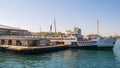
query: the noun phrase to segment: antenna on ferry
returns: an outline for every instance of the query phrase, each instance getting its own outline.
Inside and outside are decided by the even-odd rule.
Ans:
[[[97,35],[99,35],[99,21],[97,19]]]

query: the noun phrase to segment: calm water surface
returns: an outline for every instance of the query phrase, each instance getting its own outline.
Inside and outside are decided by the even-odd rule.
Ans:
[[[117,43],[113,50],[114,51],[110,51],[94,50],[88,50],[72,49],[66,50],[50,53],[35,55],[23,55],[17,54],[6,52],[4,52],[0,51],[0,68],[120,68],[120,43]]]

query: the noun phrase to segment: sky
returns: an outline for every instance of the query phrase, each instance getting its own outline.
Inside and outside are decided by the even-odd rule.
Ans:
[[[65,32],[65,31],[73,28],[74,26],[77,27],[81,28],[82,32],[82,35],[93,34],[97,33],[97,28],[96,23],[97,25],[97,19],[99,22],[99,27],[100,35],[105,36],[116,35],[120,35],[120,30],[119,32],[120,26],[120,0],[0,0],[0,24],[6,25],[18,28],[26,29],[32,32],[39,32],[41,26],[41,31],[50,31],[50,25],[54,26],[54,18],[56,18],[56,23],[57,31],[60,32]],[[51,30],[54,32],[54,29]]]

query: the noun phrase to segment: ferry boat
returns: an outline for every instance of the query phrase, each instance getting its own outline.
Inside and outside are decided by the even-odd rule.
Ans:
[[[77,46],[81,47],[79,46],[84,47],[89,47],[102,48],[113,48],[114,44],[115,46],[116,38],[111,37],[107,38],[103,38],[102,36],[95,34],[91,34],[87,36],[89,38],[85,39],[81,39],[77,41]]]
[[[56,42],[56,44],[62,44],[70,46],[68,47],[72,47],[75,48],[73,47],[78,48],[85,48],[83,49],[88,48],[86,49],[96,48],[96,49],[100,48],[105,49],[103,48],[107,49],[105,48],[110,49],[112,49],[116,41],[116,38],[111,37],[105,38],[102,37],[102,36],[95,34],[94,34],[87,35],[87,38],[79,38],[72,36],[65,38],[66,37],[62,38],[53,38],[52,37],[51,42]]]

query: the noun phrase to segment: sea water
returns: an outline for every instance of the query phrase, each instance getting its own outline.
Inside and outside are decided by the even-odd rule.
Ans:
[[[120,41],[118,41],[112,51],[108,50],[110,51],[104,50],[87,50],[75,49],[71,49],[65,50],[54,52],[42,54],[34,55],[25,55],[17,54],[9,52],[4,52],[0,51],[0,68],[120,68]]]

